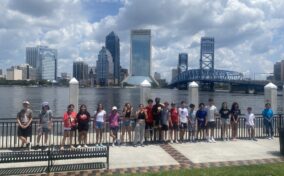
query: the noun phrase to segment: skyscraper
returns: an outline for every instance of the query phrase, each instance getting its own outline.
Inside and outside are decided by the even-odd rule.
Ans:
[[[86,62],[80,61],[76,61],[74,62],[73,63],[73,77],[75,77],[78,81],[87,80],[88,76],[88,64],[84,63]]]
[[[151,30],[146,29],[143,29],[139,30],[132,30],[131,33],[131,38],[130,65],[130,71],[132,76],[145,76],[147,77],[151,75]]]
[[[38,46],[36,47],[27,47],[26,50],[26,63],[30,65],[37,70],[37,79],[50,80],[50,81],[58,79],[57,78],[57,51],[56,49],[52,49],[46,46]]]
[[[123,82],[124,85],[128,85],[137,86],[146,81],[151,84],[154,85],[158,85],[158,82],[152,77],[151,64],[152,66],[151,57],[151,30],[147,29],[139,29],[137,30],[132,30],[131,33],[130,41],[131,45],[130,52],[130,76],[126,78]]]
[[[114,76],[113,74],[114,82],[115,84],[119,84],[121,80],[120,75],[120,45],[119,38],[113,31],[107,35],[105,41],[105,45],[107,50],[111,53],[113,61],[113,70]]]
[[[103,46],[99,53],[98,58],[96,65],[96,74],[97,84],[98,84],[102,86],[106,86],[113,83],[113,73],[114,75],[113,68],[113,59],[111,53],[104,47]]]
[[[182,73],[183,72],[188,70],[188,54],[186,53],[181,53],[179,54],[178,63],[178,74]]]

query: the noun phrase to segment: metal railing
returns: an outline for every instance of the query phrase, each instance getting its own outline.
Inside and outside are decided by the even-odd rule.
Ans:
[[[5,149],[18,148],[22,145],[17,135],[18,125],[16,122],[16,119],[0,119],[0,149]],[[60,145],[63,137],[63,130],[64,130],[62,118],[54,118],[53,121],[53,128],[52,128],[48,138],[48,144],[56,146]],[[260,115],[256,115],[255,124],[255,137],[262,138],[267,136],[265,132],[263,121],[263,117]],[[238,139],[244,139],[248,137],[247,129],[245,123],[244,115],[240,115],[240,121],[238,125]],[[89,129],[87,139],[87,145],[94,145],[96,141],[96,130],[94,126],[94,122],[92,118],[89,124]],[[280,127],[284,127],[284,115],[279,114],[274,116],[274,136],[277,137],[279,136],[278,129]],[[36,139],[38,134],[39,120],[37,119],[33,119],[32,126],[32,135],[30,136],[30,140],[32,144],[36,144]],[[112,140],[109,134],[110,130],[109,125],[106,121],[104,129],[103,127],[103,135],[102,142],[106,144],[111,143]],[[131,137],[130,139],[126,131],[125,136],[125,142],[129,143],[133,142],[134,138],[134,131],[136,123],[136,119],[131,119]],[[220,118],[216,118],[216,127],[214,131],[215,139],[221,139],[221,122]],[[122,130],[123,123],[124,122],[120,121],[118,135],[118,139],[120,139]],[[78,131],[76,131],[75,136],[73,140],[75,145],[78,144]],[[152,142],[157,142],[155,138],[150,138],[145,141]],[[189,139],[188,132],[185,135],[185,140]],[[229,136],[231,136],[231,129],[229,126]],[[40,145],[43,145],[43,137],[42,137]],[[145,133],[149,133],[149,131],[145,131]],[[155,128],[153,132],[154,134],[156,129]]]

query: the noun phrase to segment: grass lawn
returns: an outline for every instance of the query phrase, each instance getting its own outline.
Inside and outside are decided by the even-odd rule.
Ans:
[[[196,176],[284,176],[284,163],[277,163],[275,164],[251,165],[247,166],[241,166],[219,167],[212,168],[192,169],[185,169],[155,173],[135,174],[124,174],[127,176],[185,176],[189,175]]]

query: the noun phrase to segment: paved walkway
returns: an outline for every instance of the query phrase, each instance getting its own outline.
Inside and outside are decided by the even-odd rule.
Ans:
[[[81,171],[62,173],[56,173],[53,175],[91,175],[95,174],[99,175],[125,173],[135,173],[154,172],[164,170],[170,170],[182,168],[197,168],[204,167],[242,165],[267,163],[284,162],[284,157],[281,157],[279,150],[279,139],[275,138],[274,140],[260,139],[256,142],[255,141],[243,140],[223,142],[219,141],[215,143],[198,142],[198,143],[169,144],[157,145],[150,145],[143,147],[122,146],[120,147],[110,147],[110,171],[103,170],[95,171]],[[86,160],[79,160],[76,162],[86,162]],[[66,161],[62,162],[66,164]],[[29,163],[23,163],[26,165]]]

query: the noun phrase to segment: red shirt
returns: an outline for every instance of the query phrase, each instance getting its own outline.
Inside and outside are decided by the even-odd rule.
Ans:
[[[173,108],[170,110],[171,118],[172,123],[176,123],[174,124],[178,123],[178,112],[177,108]]]
[[[147,123],[153,123],[153,116],[152,111],[152,107],[147,106],[145,109],[146,109],[147,114],[148,118],[146,120]]]
[[[71,114],[68,114],[68,112],[65,112],[63,117],[64,127],[65,128],[71,128],[76,126],[76,117],[77,113],[73,111]]]

